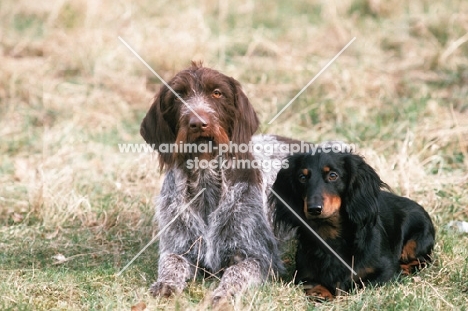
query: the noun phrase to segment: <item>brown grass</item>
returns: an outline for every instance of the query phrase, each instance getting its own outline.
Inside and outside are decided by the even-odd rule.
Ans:
[[[203,298],[213,286],[210,282],[193,284],[187,293],[175,302],[150,298],[146,289],[155,277],[157,250],[153,247],[121,278],[113,277],[151,237],[155,228],[151,225],[153,196],[158,193],[162,177],[153,156],[145,154],[120,154],[117,143],[140,143],[139,124],[159,84],[158,80],[117,38],[121,35],[163,78],[168,79],[196,59],[240,80],[262,121],[262,131],[317,142],[329,139],[341,139],[358,145],[359,150],[397,193],[412,197],[427,208],[439,229],[434,266],[420,276],[379,288],[371,288],[340,299],[336,303],[316,305],[306,301],[298,289],[290,284],[270,284],[249,293],[234,304],[236,309],[287,310],[293,304],[297,310],[315,307],[327,309],[388,308],[394,303],[402,308],[420,309],[431,300],[429,309],[442,310],[466,306],[467,237],[443,229],[450,220],[468,220],[468,137],[468,2],[461,0],[442,1],[360,0],[310,2],[206,1],[157,2],[68,0],[40,2],[6,0],[0,4],[0,224],[0,247],[6,251],[0,258],[0,276],[6,283],[0,290],[5,309],[126,309],[142,300],[152,309],[205,309]],[[270,127],[267,122],[354,36],[357,40]],[[56,263],[57,255],[65,255],[66,261]]]

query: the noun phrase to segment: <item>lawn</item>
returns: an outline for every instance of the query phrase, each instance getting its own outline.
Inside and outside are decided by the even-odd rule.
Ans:
[[[437,231],[434,262],[429,268],[409,277],[396,279],[380,287],[368,287],[340,297],[332,302],[317,303],[306,298],[289,276],[252,289],[233,302],[234,310],[468,310],[468,235],[446,226],[451,221],[468,221],[468,2],[463,0],[433,2],[424,0],[264,1],[247,0],[237,1],[96,1],[74,0],[51,1],[1,0],[0,7],[0,278],[0,310],[131,310],[143,310],[145,304],[148,310],[204,310],[210,308],[204,299],[217,284],[214,279],[195,280],[181,296],[170,300],[152,298],[147,289],[155,279],[158,254],[156,241],[121,274],[117,274],[158,233],[153,221],[153,198],[159,191],[164,174],[159,172],[156,156],[146,153],[120,153],[118,143],[143,143],[139,133],[140,122],[161,82],[119,39],[124,40],[166,81],[194,60],[202,60],[205,64],[239,80],[262,122],[260,132],[283,135],[314,142],[341,140],[352,143],[396,193],[410,197],[424,206],[434,221]],[[267,124],[353,37],[353,42],[273,123]]]

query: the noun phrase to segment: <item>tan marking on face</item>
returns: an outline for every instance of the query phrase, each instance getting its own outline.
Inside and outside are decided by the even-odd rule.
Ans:
[[[302,170],[303,175],[307,176],[309,174],[309,170],[305,168],[305,169]]]
[[[331,170],[330,167],[326,166],[323,168],[323,172],[327,173]]]
[[[412,240],[408,240],[404,246],[402,252],[401,257],[401,261],[405,263],[409,262],[416,259],[416,251],[417,245],[416,241]]]
[[[326,220],[326,222],[322,223],[315,229],[318,234],[324,239],[335,239],[341,236],[341,220],[339,212],[341,205],[341,199],[339,196],[326,194],[325,193],[324,198],[322,213],[317,216],[310,216],[310,218],[306,212],[307,219],[317,219]],[[306,202],[304,206],[304,211],[307,212],[307,207]]]
[[[327,218],[336,213],[338,213],[341,207],[341,199],[339,196],[335,195],[325,194],[324,197],[323,208],[322,213],[320,218]]]

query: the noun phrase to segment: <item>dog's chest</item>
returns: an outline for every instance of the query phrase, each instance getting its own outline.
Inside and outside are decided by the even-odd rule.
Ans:
[[[200,170],[189,175],[187,182],[188,199],[192,200],[199,192],[204,191],[191,203],[192,211],[198,214],[207,225],[209,215],[214,211],[219,204],[223,194],[223,176],[219,171],[211,170]]]

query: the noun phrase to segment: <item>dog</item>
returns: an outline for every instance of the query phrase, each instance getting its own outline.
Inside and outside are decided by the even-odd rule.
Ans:
[[[296,271],[295,284],[303,284],[306,295],[322,299],[330,300],[342,291],[349,291],[355,283],[359,286],[369,283],[380,284],[389,280],[398,273],[409,274],[419,267],[423,267],[430,261],[435,238],[435,229],[429,216],[422,206],[411,200],[391,193],[389,188],[380,178],[373,168],[367,164],[361,156],[351,153],[333,153],[319,150],[314,154],[301,153],[288,157],[289,168],[280,169],[268,200],[274,209],[274,222],[275,230],[297,228]],[[288,206],[294,210],[301,218],[319,237],[313,234],[290,210]],[[347,263],[348,268],[339,260],[338,256]],[[323,242],[330,246],[333,252],[326,247]],[[350,267],[357,274],[352,274]]]
[[[176,74],[166,85],[162,86],[142,122],[140,132],[146,142],[159,152],[159,166],[166,174],[156,205],[156,217],[160,231],[158,279],[150,288],[152,295],[166,297],[182,292],[189,280],[202,271],[209,274],[222,275],[219,284],[212,294],[213,303],[245,290],[248,286],[262,283],[267,277],[283,270],[283,265],[279,255],[277,241],[273,233],[272,214],[268,209],[267,189],[272,185],[279,167],[268,172],[257,168],[234,166],[241,161],[278,161],[286,156],[285,152],[266,156],[262,154],[233,149],[221,154],[216,150],[223,145],[247,145],[251,143],[277,143],[281,141],[279,137],[264,135],[253,136],[259,125],[258,117],[238,81],[219,72],[193,62],[191,67]],[[179,152],[160,152],[170,144],[175,144]],[[187,151],[183,148],[184,144],[199,148]],[[205,163],[204,168],[197,164]]]

